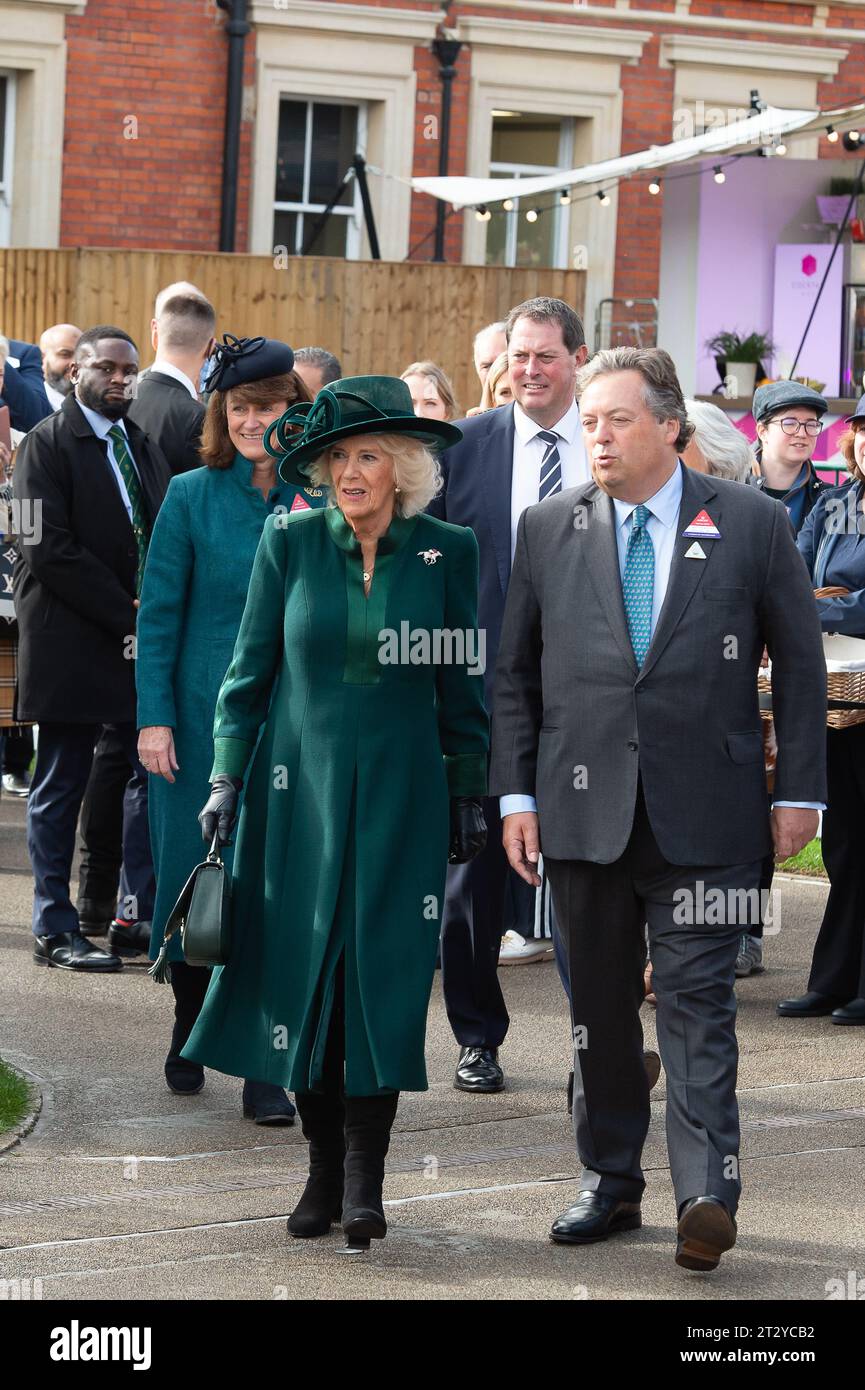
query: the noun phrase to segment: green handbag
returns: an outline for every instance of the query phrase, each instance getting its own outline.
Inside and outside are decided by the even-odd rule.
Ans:
[[[170,980],[170,965],[166,958],[169,942],[179,929],[185,962],[193,966],[213,966],[225,964],[229,960],[231,937],[231,906],[230,879],[219,852],[219,837],[216,833],[206,859],[194,868],[166,922],[163,941],[158,957],[149,973],[158,984]]]

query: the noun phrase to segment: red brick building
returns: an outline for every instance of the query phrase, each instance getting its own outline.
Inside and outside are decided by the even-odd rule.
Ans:
[[[442,84],[431,44],[443,28],[461,42],[453,88],[449,173],[509,177],[580,165],[646,147],[748,108],[752,88],[774,106],[826,108],[865,96],[865,0],[533,0],[476,0],[440,5],[417,0],[248,0],[236,249],[270,253],[276,245],[298,253],[358,145],[370,163],[372,197],[384,259],[432,257],[435,202],[409,189],[410,177],[438,173]],[[204,0],[0,0],[0,245],[111,245],[208,251],[218,249],[227,59],[224,11]],[[667,187],[653,198],[643,177],[608,188],[609,205],[584,194],[565,206],[547,196],[532,222],[519,204],[479,222],[472,209],[447,218],[446,257],[471,262],[572,265],[576,247],[589,268],[588,322],[602,300],[658,298]],[[314,248],[316,254],[368,255],[357,190],[350,185]],[[798,161],[847,158],[839,145],[811,138],[791,143],[789,157]]]

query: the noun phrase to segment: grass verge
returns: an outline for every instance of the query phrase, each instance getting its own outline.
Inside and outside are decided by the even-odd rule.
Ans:
[[[776,866],[778,871],[794,874],[828,878],[823,862],[821,848],[821,843],[819,839],[814,839],[800,851],[798,855]]]
[[[26,1114],[29,1107],[31,1096],[31,1087],[25,1079],[0,1059],[0,1137],[5,1132],[17,1126]]]

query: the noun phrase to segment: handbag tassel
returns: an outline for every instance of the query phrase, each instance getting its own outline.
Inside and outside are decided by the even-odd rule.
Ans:
[[[156,985],[171,982],[171,963],[167,960],[168,942],[164,941],[159,953],[148,973]]]

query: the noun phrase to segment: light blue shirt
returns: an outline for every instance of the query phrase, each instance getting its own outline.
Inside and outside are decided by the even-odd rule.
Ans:
[[[679,463],[667,482],[644,503],[650,514],[646,527],[654,549],[654,587],[651,624],[652,637],[666,597],[671,567],[674,555],[683,486],[683,464]],[[633,514],[638,504],[613,499],[616,522],[616,538],[620,577],[623,581]],[[534,797],[516,793],[500,797],[500,816],[527,811],[535,812],[538,806]],[[778,806],[798,806],[810,809],[822,809],[822,804],[777,802]]]
[[[76,393],[76,401],[90,426],[99,439],[106,440],[109,460],[125,507],[131,524],[133,519],[132,508],[127,489],[115,456],[113,442],[108,433],[115,425],[119,426],[127,440],[127,448],[137,472],[137,466],[123,419],[114,421],[96,412],[81,402]]]

